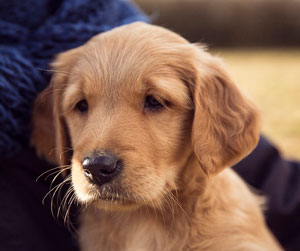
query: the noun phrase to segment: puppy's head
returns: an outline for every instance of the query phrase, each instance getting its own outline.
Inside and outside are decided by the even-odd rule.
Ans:
[[[255,108],[239,91],[223,69],[219,60],[208,54],[204,49],[189,43],[177,34],[156,26],[139,23],[133,23],[96,36],[82,46],[59,55],[52,66],[56,72],[50,85],[38,98],[33,121],[33,141],[39,153],[60,165],[71,163],[72,183],[79,200],[84,203],[93,202],[103,208],[122,208],[145,205],[158,206],[169,192],[177,189],[182,171],[190,157],[196,156],[200,168],[208,175],[217,173],[227,166],[234,164],[250,152],[257,143],[259,130],[258,116]],[[55,150],[55,155],[50,157],[51,148]],[[74,154],[70,155],[68,149],[72,149]]]

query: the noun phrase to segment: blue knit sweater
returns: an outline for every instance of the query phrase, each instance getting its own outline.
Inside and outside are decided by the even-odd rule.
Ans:
[[[57,53],[79,46],[96,34],[124,24],[140,20],[147,21],[147,19],[137,8],[127,1],[117,0],[15,0],[0,0],[0,157],[10,156],[23,147],[28,146],[30,131],[30,116],[33,101],[39,92],[46,87],[51,76],[47,71],[49,63]]]

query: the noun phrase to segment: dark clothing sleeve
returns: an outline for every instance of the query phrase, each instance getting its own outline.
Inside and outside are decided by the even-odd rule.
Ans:
[[[29,128],[32,103],[38,93],[49,84],[51,75],[48,70],[50,63],[58,53],[81,45],[95,35],[121,25],[137,21],[147,21],[147,17],[128,1],[120,0],[23,0],[0,0],[0,157],[10,156],[28,145],[30,132]]]
[[[300,163],[283,159],[278,151],[267,139],[262,136],[257,146],[253,152],[234,167],[234,168],[246,182],[259,191],[267,198],[267,202],[266,219],[269,226],[277,238],[285,248],[287,250],[300,250]]]

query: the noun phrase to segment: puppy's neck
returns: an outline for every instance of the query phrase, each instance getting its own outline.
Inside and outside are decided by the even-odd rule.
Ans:
[[[187,211],[193,211],[194,205],[190,204],[196,202],[203,203],[200,201],[207,201],[209,197],[210,192],[209,192],[211,184],[211,179],[213,179],[206,174],[200,166],[197,159],[193,153],[188,160],[181,173],[179,174],[181,178],[181,182],[178,186],[178,191],[176,192],[178,201],[183,208]]]

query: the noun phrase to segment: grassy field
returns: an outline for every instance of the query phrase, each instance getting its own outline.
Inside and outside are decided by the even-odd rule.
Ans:
[[[232,50],[216,49],[212,53],[223,58],[228,70],[233,78],[243,91],[253,98],[261,109],[263,116],[263,133],[276,144],[285,156],[292,159],[300,160],[300,49],[296,50],[262,50],[258,49],[244,50]]]

